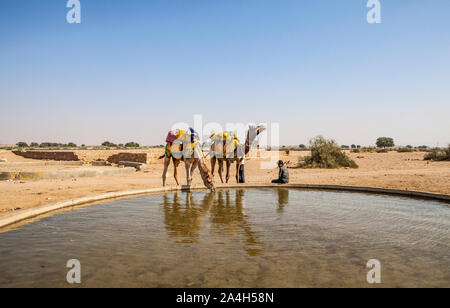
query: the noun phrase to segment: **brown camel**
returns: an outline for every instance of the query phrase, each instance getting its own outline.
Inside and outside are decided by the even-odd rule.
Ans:
[[[218,172],[222,183],[224,183],[223,178],[223,165],[225,161],[227,169],[226,172],[226,183],[228,183],[230,176],[230,168],[232,163],[236,162],[236,178],[237,184],[239,181],[239,171],[245,157],[249,152],[257,136],[266,130],[265,126],[250,126],[247,135],[246,139],[245,144],[239,144],[234,148],[234,152],[229,155],[228,154],[224,157],[222,149],[228,145],[218,144],[214,141],[211,146],[211,166],[213,176],[214,174],[216,162],[218,162],[219,166]],[[215,150],[217,146],[218,151]],[[220,141],[221,143],[224,141]]]
[[[177,169],[181,161],[184,161],[186,170],[187,184],[189,186],[191,185],[193,177],[193,173],[196,167],[199,167],[200,174],[204,184],[211,192],[215,192],[214,179],[213,175],[207,167],[203,153],[199,142],[197,141],[194,145],[192,153],[189,158],[184,156],[184,151],[180,157],[172,155],[167,155],[165,154],[158,158],[160,159],[164,158],[164,169],[162,177],[163,181],[163,186],[166,187],[166,176],[171,160],[173,161],[174,167],[174,177],[176,181],[177,185],[180,185],[178,179]]]

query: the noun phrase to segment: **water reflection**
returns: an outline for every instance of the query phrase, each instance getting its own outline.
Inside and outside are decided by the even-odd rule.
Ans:
[[[194,243],[198,242],[199,234],[203,220],[211,205],[213,205],[215,195],[211,193],[205,195],[200,205],[197,204],[191,192],[185,193],[185,200],[184,205],[180,200],[178,193],[174,193],[173,200],[170,200],[169,196],[164,195],[164,207],[165,225],[168,232],[169,236],[178,237],[180,242],[185,243]]]
[[[232,237],[238,234],[243,233],[245,237],[246,245],[246,251],[248,255],[253,256],[259,255],[264,251],[265,245],[252,230],[252,227],[248,220],[248,216],[244,214],[244,190],[235,190],[235,202],[231,202],[231,191],[218,191],[218,199],[215,205],[211,210],[211,220],[213,231],[226,237]]]
[[[289,204],[289,190],[287,189],[278,189],[278,212],[281,213],[284,211],[284,207]]]
[[[247,254],[251,256],[259,255],[264,251],[265,245],[253,231],[251,224],[248,220],[248,216],[244,214],[244,190],[235,190],[233,199],[232,191],[220,191],[216,194],[212,193],[205,194],[201,203],[197,203],[192,193],[184,193],[185,197],[184,203],[178,192],[174,194],[172,199],[168,194],[163,197],[164,205],[165,226],[169,236],[177,238],[179,243],[197,243],[199,240],[199,235],[202,228],[205,224],[205,219],[210,223],[211,231],[214,235],[219,236],[224,240],[231,239],[236,240],[239,236],[243,235],[245,239],[245,249]]]
[[[222,191],[215,194],[202,192],[155,195],[120,200],[66,210],[0,234],[0,287],[70,287],[64,279],[67,273],[63,261],[75,257],[84,263],[82,287],[167,287],[180,288],[195,287],[216,288],[367,287],[365,263],[374,257],[390,268],[382,272],[383,287],[450,287],[449,235],[450,223],[450,209],[446,203],[369,194],[295,190],[285,191],[286,187],[280,187],[281,191],[264,189]]]

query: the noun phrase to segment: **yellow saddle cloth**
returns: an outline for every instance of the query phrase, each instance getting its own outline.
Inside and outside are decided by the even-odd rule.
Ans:
[[[232,132],[218,132],[211,135],[210,138],[212,142],[211,149],[215,156],[221,158],[234,158],[234,153],[239,144],[240,144],[236,133]]]

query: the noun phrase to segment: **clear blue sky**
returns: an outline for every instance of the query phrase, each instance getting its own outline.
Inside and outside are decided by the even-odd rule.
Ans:
[[[341,144],[373,144],[378,136],[393,136],[398,144],[431,145],[450,143],[450,0],[382,0],[382,24],[367,24],[367,0],[310,0],[82,0],[82,25],[68,24],[66,20],[66,0],[1,0],[0,5],[0,144],[47,141],[98,144],[106,140],[118,143],[134,140],[144,145],[162,144],[169,128],[176,122],[193,122],[193,114],[202,114],[205,122],[280,122],[282,144],[300,144],[319,134],[334,138]]]

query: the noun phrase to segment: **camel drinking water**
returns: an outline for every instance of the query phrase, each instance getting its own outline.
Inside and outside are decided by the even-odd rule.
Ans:
[[[174,168],[174,177],[177,185],[180,185],[178,179],[177,169],[182,160],[185,164],[187,183],[189,187],[192,183],[194,170],[198,166],[202,180],[205,186],[212,191],[215,191],[214,180],[213,175],[207,167],[201,146],[196,134],[192,129],[189,131],[178,130],[169,132],[166,142],[167,142],[165,154],[158,159],[164,158],[164,169],[162,177],[164,188],[166,185],[166,175],[171,161],[173,162]]]

